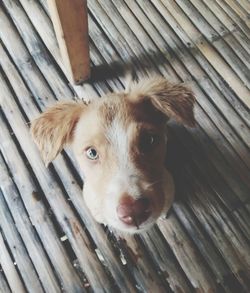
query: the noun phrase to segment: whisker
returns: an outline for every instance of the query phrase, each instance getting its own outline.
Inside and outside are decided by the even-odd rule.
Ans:
[[[147,185],[146,189],[148,189],[153,186],[161,182],[163,180],[158,180],[154,182]]]

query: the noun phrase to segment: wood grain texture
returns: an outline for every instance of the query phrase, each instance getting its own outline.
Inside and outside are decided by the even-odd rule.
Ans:
[[[0,291],[3,292],[9,293],[11,292],[6,280],[4,274],[2,270],[0,270]]]
[[[87,0],[68,0],[64,1],[56,0],[48,0],[49,10],[54,27],[63,60],[66,67],[69,73],[70,78],[75,84],[79,84],[89,78],[90,74],[89,44],[88,39],[88,27],[87,4]]]
[[[25,292],[25,288],[15,267],[14,262],[9,254],[7,247],[6,247],[2,233],[0,233],[0,260],[1,266],[4,271],[7,280],[12,291],[13,292]]]
[[[24,248],[27,247],[27,250],[44,289],[48,291],[55,292],[60,292],[60,287],[54,275],[52,266],[51,266],[41,243],[38,239],[36,232],[26,212],[20,196],[14,184],[11,179],[8,175],[8,172],[2,158],[0,158],[1,163],[0,166],[1,189],[4,195],[1,198],[1,206],[2,210],[5,206],[5,212],[0,213],[3,218],[4,214],[8,213],[10,207],[14,223],[10,222],[13,220],[8,220],[8,224],[14,224],[15,228],[12,227],[12,229],[16,229],[22,238]],[[25,272],[27,268],[23,269],[22,270],[22,266],[26,263],[21,261],[17,263],[21,271]],[[11,228],[2,225],[2,229],[6,228],[6,235],[11,232]],[[16,239],[13,246],[14,251],[16,249],[17,243]],[[27,275],[31,277],[34,272],[34,269]],[[27,287],[30,287],[29,278],[26,284]],[[8,208],[4,202],[5,198]],[[22,255],[21,259],[25,257]],[[2,132],[4,129],[2,126]],[[8,219],[5,217],[5,221]],[[0,222],[4,223],[4,220]]]
[[[15,224],[12,218],[9,210],[4,200],[3,194],[0,190],[0,216],[1,226],[2,232],[7,240],[8,245],[17,267],[19,270],[25,285],[29,287],[33,290],[37,292],[43,292],[42,286],[35,271],[32,263],[20,236],[17,229],[16,230]],[[2,168],[3,162],[4,161],[0,160]],[[1,177],[1,183],[3,178]]]

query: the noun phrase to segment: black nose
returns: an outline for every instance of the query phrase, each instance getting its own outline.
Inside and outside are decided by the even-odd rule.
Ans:
[[[147,220],[151,214],[151,206],[150,201],[148,198],[144,197],[138,198],[140,199],[135,200],[130,196],[124,196],[120,201],[118,206],[117,209],[117,214],[119,219],[125,224],[138,227],[139,225]]]

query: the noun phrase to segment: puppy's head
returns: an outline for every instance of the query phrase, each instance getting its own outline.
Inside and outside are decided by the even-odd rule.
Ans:
[[[111,226],[119,230],[137,232],[146,228],[153,224],[159,216],[166,212],[171,205],[174,194],[174,187],[172,178],[164,166],[167,139],[166,132],[166,123],[169,118],[174,118],[181,123],[190,126],[194,125],[193,105],[195,100],[192,92],[186,86],[173,84],[160,77],[154,77],[132,85],[128,92],[108,95],[87,105],[79,102],[69,102],[59,103],[42,114],[32,124],[31,131],[34,139],[38,146],[46,164],[53,160],[66,144],[71,144],[85,178],[85,183],[83,192],[86,203],[95,219],[100,222]]]

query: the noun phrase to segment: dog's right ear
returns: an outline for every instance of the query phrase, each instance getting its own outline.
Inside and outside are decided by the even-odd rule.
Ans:
[[[40,151],[46,166],[55,158],[65,145],[69,144],[72,140],[74,130],[77,123],[81,115],[86,109],[87,105],[82,102],[59,102],[47,110],[31,123],[31,132],[33,139],[37,145]]]
[[[195,98],[193,91],[185,85],[173,83],[160,76],[154,75],[149,78],[142,78],[139,82],[130,84],[129,98],[138,101],[142,100],[146,100],[151,101],[152,105],[163,114],[167,118],[173,118],[177,121],[183,124],[191,127],[195,126],[194,110]]]

